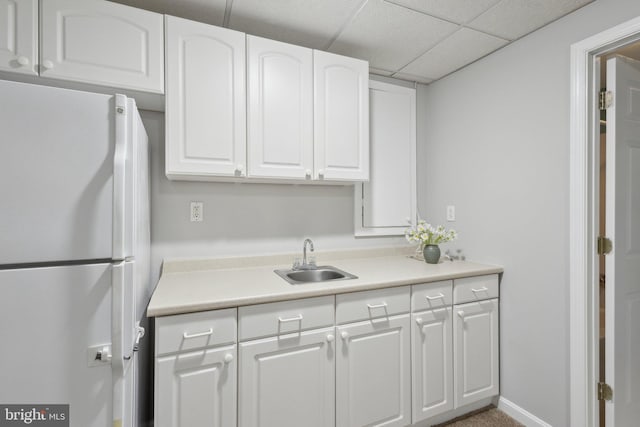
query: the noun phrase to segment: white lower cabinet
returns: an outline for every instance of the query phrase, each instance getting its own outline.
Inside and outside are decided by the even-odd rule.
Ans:
[[[412,418],[414,423],[446,412],[454,408],[453,395],[453,380],[452,327],[451,307],[416,313],[412,315],[412,401]]]
[[[441,419],[448,412],[499,394],[499,307],[497,274],[476,277],[287,301],[158,318],[156,322],[155,359],[155,425],[159,427],[219,426],[224,427],[356,427],[369,426],[401,427]]]
[[[236,425],[237,364],[237,309],[218,310],[156,318],[155,336],[154,426],[159,427],[189,427],[194,426],[227,427]]]
[[[459,407],[487,397],[496,396],[499,392],[499,343],[498,312],[499,308],[498,299],[491,299],[454,306],[454,343],[453,350],[455,381],[455,406]]]
[[[199,426],[222,427],[235,426],[236,420],[236,345],[226,347],[209,349],[192,352],[156,357],[156,380],[155,427],[180,427]]]
[[[335,332],[333,327],[240,343],[239,388],[239,408],[238,427],[331,427],[335,422]]]
[[[380,318],[367,321],[343,325],[337,328],[338,336],[336,370],[336,427],[381,426],[405,426],[411,424],[410,401],[411,390],[409,313],[397,316]]]

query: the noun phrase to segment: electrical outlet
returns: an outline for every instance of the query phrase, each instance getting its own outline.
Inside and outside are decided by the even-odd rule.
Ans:
[[[446,217],[447,221],[455,221],[455,207],[454,205],[450,205],[446,207]]]
[[[194,201],[190,203],[190,221],[193,222],[202,222],[203,220],[203,202],[198,202]]]

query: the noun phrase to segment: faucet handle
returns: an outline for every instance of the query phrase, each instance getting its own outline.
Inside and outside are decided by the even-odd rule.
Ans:
[[[295,270],[299,269],[301,265],[301,259],[297,257],[295,257],[293,262],[292,269]]]

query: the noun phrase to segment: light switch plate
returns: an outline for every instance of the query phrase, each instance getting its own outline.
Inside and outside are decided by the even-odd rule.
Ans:
[[[455,206],[453,205],[448,205],[446,208],[446,217],[447,221],[455,221],[456,217],[455,210]]]

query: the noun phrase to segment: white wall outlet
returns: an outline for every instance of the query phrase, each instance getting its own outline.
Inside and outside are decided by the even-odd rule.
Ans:
[[[193,222],[202,222],[203,220],[203,202],[192,201],[190,204],[190,221]]]
[[[446,217],[447,221],[455,221],[455,206],[453,205],[448,205],[446,208]]]

